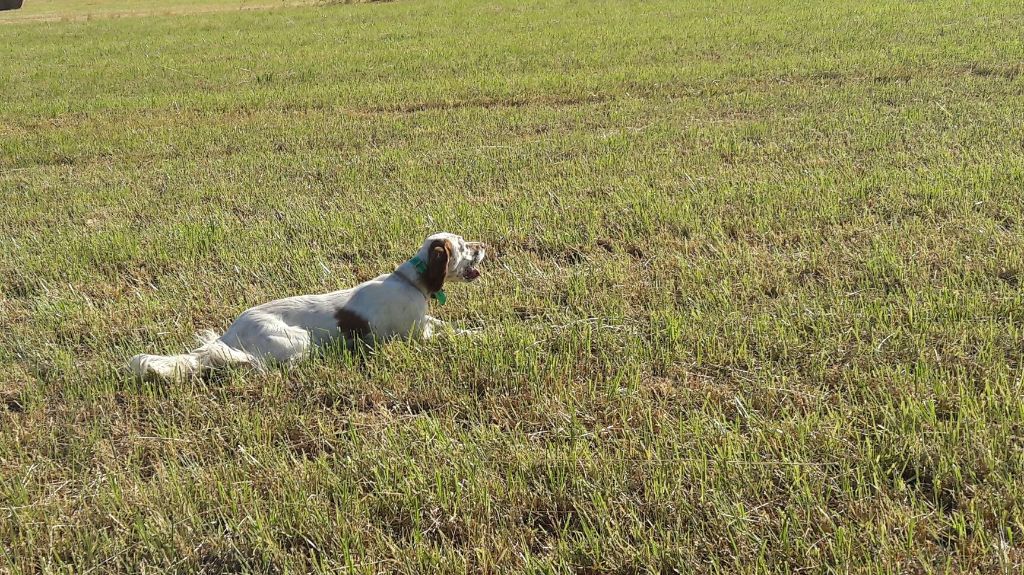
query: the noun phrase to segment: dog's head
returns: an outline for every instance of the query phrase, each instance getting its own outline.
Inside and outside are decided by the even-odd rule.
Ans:
[[[417,255],[420,261],[425,263],[425,269],[422,273],[424,283],[431,292],[437,292],[441,290],[445,281],[469,282],[478,278],[480,273],[477,267],[485,257],[485,246],[479,242],[467,242],[460,236],[451,233],[444,232],[431,235],[424,242]]]

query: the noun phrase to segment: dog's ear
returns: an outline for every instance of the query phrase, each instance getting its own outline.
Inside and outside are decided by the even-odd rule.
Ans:
[[[443,240],[438,239],[433,241],[430,246],[428,256],[427,269],[423,279],[428,290],[433,293],[441,291],[447,274],[447,270],[451,251],[451,244],[447,239]]]

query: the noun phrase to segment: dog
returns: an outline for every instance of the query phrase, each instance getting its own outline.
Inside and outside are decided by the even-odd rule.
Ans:
[[[169,356],[140,354],[130,358],[130,368],[141,379],[181,380],[233,365],[248,365],[262,372],[271,363],[292,364],[305,358],[315,349],[340,340],[349,346],[358,341],[384,341],[398,337],[431,338],[444,323],[427,314],[429,300],[433,298],[443,304],[446,297],[443,287],[446,282],[472,282],[480,276],[478,267],[485,257],[485,245],[479,242],[467,242],[459,235],[443,232],[428,236],[415,256],[399,265],[393,273],[385,274],[351,288],[324,294],[295,296],[276,300],[250,308],[237,317],[222,336],[208,330],[198,336],[201,346],[187,353]]]

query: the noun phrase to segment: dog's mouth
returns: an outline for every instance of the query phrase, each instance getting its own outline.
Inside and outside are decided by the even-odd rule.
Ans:
[[[472,281],[481,276],[480,272],[477,268],[473,267],[467,267],[462,275],[464,279],[468,281]]]

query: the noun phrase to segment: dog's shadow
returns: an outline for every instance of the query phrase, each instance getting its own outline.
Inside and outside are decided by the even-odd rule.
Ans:
[[[427,340],[398,338],[380,339],[338,339],[315,346],[305,357],[292,362],[270,361],[259,365],[239,364],[209,369],[177,379],[166,379],[155,377],[133,377],[128,387],[150,387],[159,394],[169,391],[176,386],[192,384],[203,387],[220,388],[231,387],[235,384],[251,387],[254,382],[270,383],[275,380],[297,383],[303,381],[315,381],[317,377],[337,375],[341,372],[371,378],[375,369],[374,362],[392,346],[412,347],[410,351],[422,353],[434,353],[439,341],[453,341],[457,338],[481,336],[484,328],[465,330],[452,327],[442,330]]]
[[[265,379],[273,377],[281,377],[287,380],[300,378],[305,374],[314,375],[316,372],[342,370],[368,375],[372,358],[391,342],[356,339],[354,340],[337,340],[313,347],[310,352],[300,359],[290,362],[269,361],[259,366],[247,365],[233,365],[204,374],[203,380],[208,383],[229,380],[238,377],[254,377],[258,379]]]

